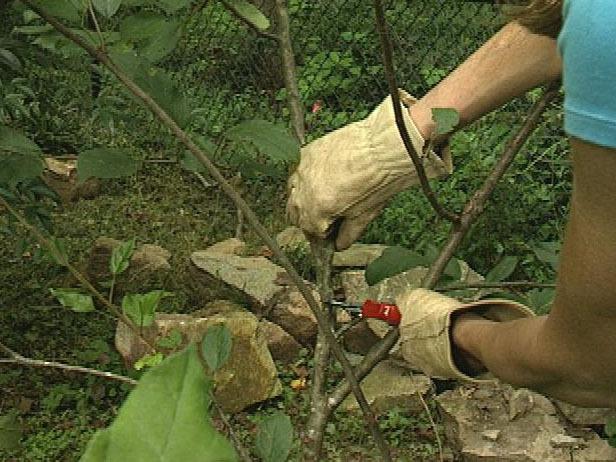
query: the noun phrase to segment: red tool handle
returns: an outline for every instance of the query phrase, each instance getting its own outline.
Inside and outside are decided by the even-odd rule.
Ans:
[[[366,300],[362,306],[361,313],[363,318],[370,318],[382,320],[393,326],[398,326],[401,321],[401,314],[398,306],[394,304],[382,303],[370,300]]]

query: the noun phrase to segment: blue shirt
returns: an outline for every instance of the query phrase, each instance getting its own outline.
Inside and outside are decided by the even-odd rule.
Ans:
[[[563,82],[565,94],[565,131],[572,136],[599,145],[616,148],[616,0],[565,0],[563,8],[564,25],[558,38],[558,44],[563,62]]]

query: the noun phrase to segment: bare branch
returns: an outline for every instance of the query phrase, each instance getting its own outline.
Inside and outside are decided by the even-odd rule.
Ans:
[[[320,330],[323,334],[337,360],[341,365],[350,387],[363,410],[366,423],[377,443],[379,433],[376,417],[369,409],[367,401],[354,374],[352,366],[346,357],[341,347],[337,342],[331,326],[312,293],[278,245],[275,239],[271,237],[256,215],[244,200],[234,189],[208,157],[160,106],[118,67],[111,60],[108,55],[93,47],[41,8],[31,0],[21,0],[63,35],[81,47],[105,66],[119,79],[131,93],[144,103],[147,108],[170,130],[211,173],[212,177],[218,182],[221,188],[242,212],[259,237],[263,240],[288,274],[290,279],[305,299],[316,318]]]
[[[259,29],[255,24],[248,20],[232,5],[228,1],[222,0],[220,1],[225,7],[228,10],[239,20],[245,24],[251,29],[259,35],[263,37],[268,38],[272,40],[278,41],[279,37],[275,34]]]
[[[304,109],[300,97],[297,81],[295,57],[293,50],[290,32],[290,23],[288,13],[286,0],[275,0],[275,10],[277,18],[277,28],[279,36],[279,45],[282,64],[282,68],[285,84],[287,91],[287,98],[291,119],[292,126],[299,142],[303,145],[305,141],[305,126]]]
[[[101,50],[105,51],[105,45],[104,38],[101,31],[91,0],[88,0],[88,14],[90,19],[99,38]]]
[[[421,187],[425,195],[436,212],[439,216],[455,224],[459,223],[460,217],[454,213],[447,210],[440,204],[436,195],[430,185],[420,157],[421,153],[417,153],[414,148],[404,121],[400,100],[398,86],[396,79],[392,48],[386,20],[381,0],[374,0],[374,4],[377,28],[381,42],[382,53],[385,72],[392,100],[396,124],[400,133],[403,143],[408,153],[417,172]]]
[[[14,364],[32,367],[58,369],[70,372],[74,372],[91,375],[104,378],[110,380],[120,381],[132,385],[136,385],[137,381],[131,378],[112,373],[84,367],[65,364],[57,362],[38,360],[26,357],[12,350],[0,342],[0,349],[9,355],[9,359],[0,359],[0,364]]]
[[[543,96],[530,110],[523,125],[514,135],[505,147],[503,154],[480,189],[474,194],[465,207],[459,227],[454,226],[452,230],[448,241],[431,267],[427,275],[422,283],[422,287],[432,289],[436,285],[449,261],[457,249],[473,223],[483,211],[485,205],[496,185],[512,162],[514,158],[537,125],[541,115],[547,106],[557,96],[560,83],[555,81],[549,84]],[[383,339],[380,343],[374,346],[355,369],[355,375],[360,381],[384,358],[399,339],[399,329],[393,328]],[[345,381],[338,386],[328,401],[331,410],[336,409],[349,393],[349,384]]]

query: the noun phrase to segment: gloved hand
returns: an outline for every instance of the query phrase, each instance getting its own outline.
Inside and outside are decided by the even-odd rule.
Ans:
[[[381,211],[392,196],[410,186],[419,184],[417,172],[404,146],[395,122],[393,107],[390,95],[365,119],[345,126],[314,141],[302,148],[300,164],[289,180],[289,197],[287,205],[288,219],[308,234],[320,238],[326,238],[333,222],[340,221],[336,241],[338,251],[347,248],[358,238],[365,228]],[[428,178],[442,177],[453,172],[449,149],[445,148],[441,158],[431,151],[423,160]],[[400,89],[405,123],[416,151],[421,157],[425,142],[409,115],[407,107],[413,104],[416,100]]]
[[[492,321],[503,322],[534,316],[533,312],[525,306],[510,300],[483,300],[465,304],[444,295],[424,289],[414,289],[405,293],[396,300],[401,313],[400,336],[397,352],[408,364],[411,368],[420,370],[429,376],[444,379],[457,379],[475,382],[481,382],[487,380],[469,376],[462,372],[454,360],[454,345],[451,338],[451,320],[454,313],[470,312]]]

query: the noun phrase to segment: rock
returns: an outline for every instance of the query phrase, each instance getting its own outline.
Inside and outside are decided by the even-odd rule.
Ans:
[[[283,294],[278,301],[267,315],[268,319],[281,327],[303,345],[313,345],[318,331],[318,325],[315,317],[301,294],[296,289],[290,289]],[[320,299],[317,292],[313,291],[314,297],[318,300]]]
[[[336,268],[344,267],[347,268],[364,268],[373,261],[380,256],[387,246],[379,244],[362,244],[358,243],[353,245],[344,251],[336,252],[334,255],[332,264]]]
[[[600,408],[582,408],[563,402],[557,401],[555,404],[567,419],[569,421],[574,425],[581,427],[604,426],[608,420],[616,419],[616,409]]]
[[[120,276],[123,279],[138,283],[143,283],[153,276],[165,274],[169,272],[171,268],[169,261],[171,255],[169,251],[157,245],[147,244],[143,244],[134,251],[127,272]],[[103,281],[108,280],[112,277],[109,268],[109,264],[112,252],[116,247],[120,245],[120,241],[107,237],[101,237],[96,239],[91,249],[86,265],[86,274],[90,280],[97,281]]]
[[[583,440],[579,438],[575,438],[565,434],[560,434],[555,436],[550,439],[550,443],[554,448],[571,449],[578,449],[586,446]]]
[[[563,434],[568,437],[564,422],[560,421],[556,410],[546,398],[534,392],[515,390],[510,386],[496,383],[464,385],[454,390],[446,391],[436,398],[442,417],[447,439],[458,455],[458,460],[477,462],[483,461],[514,462],[560,462],[571,460],[589,462],[611,461],[616,460],[616,449],[610,447],[594,433],[589,433],[581,445],[571,448],[563,438]],[[514,419],[510,419],[512,407],[516,410]],[[490,436],[497,435],[495,439]]]
[[[190,315],[176,314],[157,314],[154,326],[142,330],[147,341],[154,343],[174,330],[178,330],[182,335],[182,348],[191,342],[200,340],[207,329],[214,324],[224,323],[231,331],[233,342],[231,354],[227,362],[214,376],[216,384],[215,395],[218,402],[225,411],[231,413],[239,412],[247,407],[278,395],[282,391],[273,360],[267,346],[266,340],[259,328],[259,322],[255,316],[248,312],[236,312],[225,315],[217,315],[207,318],[196,318]],[[127,364],[131,366],[148,351],[144,344],[125,324],[120,322],[117,327],[115,345]]]
[[[364,355],[377,343],[378,343],[380,339],[368,325],[364,320],[348,330],[343,336],[343,345],[346,350],[352,353]]]
[[[271,308],[277,299],[286,289],[286,284],[280,285],[281,280],[286,276],[285,270],[264,257],[243,257],[206,251],[194,252],[191,256],[193,278],[198,287],[204,291],[204,296],[211,299],[213,294],[248,304],[255,313],[262,314]]]
[[[246,243],[236,238],[231,238],[226,240],[216,243],[206,249],[204,252],[240,256],[245,253],[246,249]]]
[[[285,251],[292,251],[300,249],[309,249],[309,243],[304,234],[302,230],[296,227],[288,227],[276,236],[276,240],[279,246]]]
[[[424,411],[419,395],[423,396],[429,393],[432,385],[429,378],[420,374],[413,374],[392,360],[385,360],[378,364],[374,369],[360,384],[368,402],[372,407],[375,413],[381,414],[395,408],[401,408],[407,411]],[[349,411],[358,410],[359,406],[354,396],[350,395],[342,404],[343,408]]]
[[[209,317],[217,315],[226,315],[230,313],[239,312],[245,312],[246,310],[243,306],[228,300],[214,300],[214,301],[207,303],[204,308],[195,311],[189,314],[192,316],[197,318],[202,317]]]
[[[95,178],[90,178],[83,182],[77,183],[77,159],[62,160],[52,157],[46,157],[44,160],[45,168],[41,176],[41,178],[48,187],[58,194],[62,201],[66,203],[82,199],[90,199],[100,195],[101,183],[99,179]]]
[[[261,320],[259,328],[261,329],[263,337],[267,340],[267,345],[274,360],[279,361],[286,364],[291,363],[296,360],[302,347],[293,336],[292,336],[281,327],[267,320]]]

